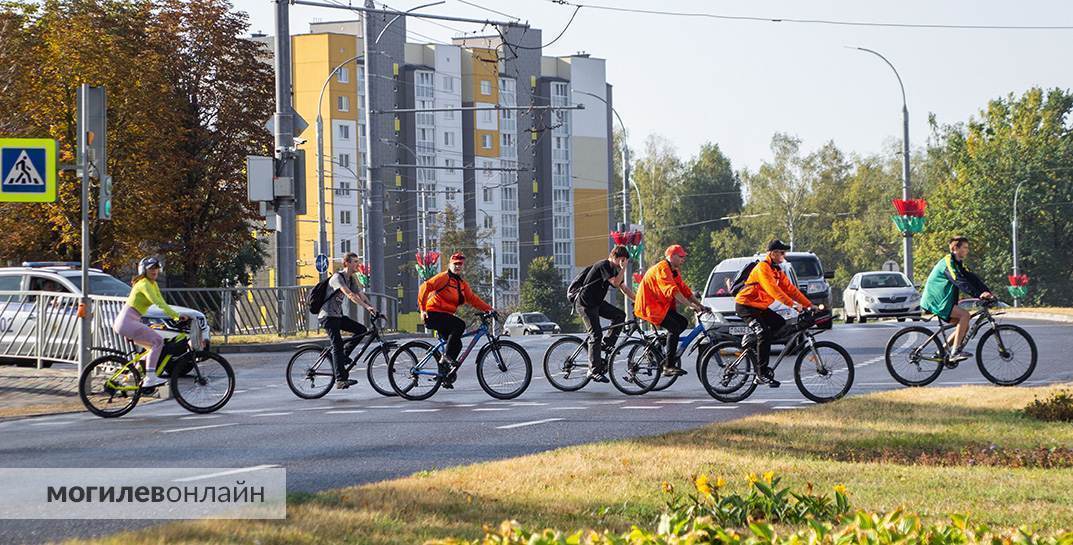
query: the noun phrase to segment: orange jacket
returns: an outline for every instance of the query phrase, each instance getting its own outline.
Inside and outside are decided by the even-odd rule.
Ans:
[[[489,312],[492,308],[475,294],[466,281],[445,271],[430,278],[419,287],[418,301],[419,309],[426,312],[441,312],[454,314],[459,306],[463,303],[460,299],[459,294],[464,296],[464,303],[469,304],[483,312]]]
[[[796,301],[806,308],[812,306],[811,302],[791,281],[778,265],[765,258],[756,265],[751,272],[744,287],[735,298],[736,303],[755,308],[767,309],[776,299],[789,307]]]
[[[656,325],[662,323],[669,310],[676,306],[674,294],[679,293],[688,298],[692,297],[693,293],[683,280],[680,273],[673,270],[665,258],[647,270],[638,288],[636,295],[634,312],[636,316]]]

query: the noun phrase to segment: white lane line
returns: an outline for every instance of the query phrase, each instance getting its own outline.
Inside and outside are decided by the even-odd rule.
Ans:
[[[506,401],[488,401],[484,403],[490,405],[510,405],[512,404],[516,402]]]
[[[495,411],[508,411],[512,409],[505,407],[500,407],[498,408],[475,408],[471,410],[478,412]]]
[[[29,425],[36,426],[60,425],[76,423],[72,420],[67,421],[52,421],[32,423]]]
[[[427,409],[408,409],[401,411],[404,413],[424,413],[437,412],[442,409],[436,408],[429,408]]]
[[[235,409],[222,411],[225,413],[251,413],[262,412],[272,410],[267,408],[262,408],[258,409]]]
[[[268,465],[262,465],[243,468],[238,468],[231,470],[203,475],[175,479],[171,482],[188,482],[213,478],[237,474],[252,472],[270,468],[280,467],[278,465],[270,464]]]
[[[364,410],[332,410],[328,411],[322,414],[330,415],[339,414],[353,414],[364,413]]]
[[[393,405],[391,406],[371,406],[365,407],[368,409],[396,409],[400,407],[400,405]]]
[[[280,385],[278,384],[271,384],[264,387],[269,388],[273,388],[280,387]]]
[[[306,407],[302,408],[298,408],[294,410],[296,411],[309,411],[322,410],[329,409],[332,407]],[[270,410],[268,409],[260,409],[263,410]]]
[[[180,417],[179,420],[202,420],[219,418],[222,416],[217,414],[213,415],[197,415]]]
[[[511,429],[553,422],[564,420],[561,418],[549,418],[540,420],[518,423],[508,425],[498,426],[497,425],[496,429]]]
[[[718,405],[714,406],[697,406],[696,409],[699,410],[725,410],[736,409],[740,407],[733,405]]]
[[[161,430],[160,433],[172,433],[190,431],[201,430],[231,426],[239,424],[237,423],[224,423],[222,424],[217,424],[184,428],[180,428],[167,430]]]
[[[550,403],[542,402],[515,402],[510,404],[515,407],[522,406],[546,406]]]
[[[654,410],[663,408],[662,406],[654,405],[649,406],[623,406],[619,409],[628,410]]]
[[[265,413],[255,414],[249,415],[252,417],[261,417],[280,416],[284,416],[292,414],[291,410],[286,412],[279,412]]]
[[[590,408],[586,407],[567,406],[565,407],[551,407],[547,410],[587,410]]]
[[[478,405],[476,404],[456,404],[449,406],[452,408],[466,408],[475,407]]]
[[[241,390],[236,390],[232,393],[237,394],[242,393],[246,393],[248,390],[243,389]]]
[[[690,404],[695,403],[702,400],[694,399],[683,399],[679,400],[659,400],[654,403],[661,404]]]
[[[763,404],[773,400],[754,399],[752,400],[744,400],[739,402],[739,403],[746,404]]]
[[[626,402],[625,400],[606,400],[602,401],[582,401],[579,403],[590,405],[605,405],[622,404]]]

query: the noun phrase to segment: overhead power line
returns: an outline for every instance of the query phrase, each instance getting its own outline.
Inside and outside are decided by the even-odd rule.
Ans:
[[[997,30],[1062,31],[1073,30],[1072,25],[993,25],[908,23],[822,19],[783,17],[731,15],[703,12],[693,12],[621,7],[586,3],[577,3],[566,0],[548,0],[553,3],[580,8],[638,14],[700,18],[734,21],[810,24],[836,26],[920,29],[981,30]]]

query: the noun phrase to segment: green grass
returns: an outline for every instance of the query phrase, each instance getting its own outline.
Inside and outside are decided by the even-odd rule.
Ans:
[[[936,521],[951,513],[970,513],[975,521],[1001,527],[1027,525],[1046,532],[1073,528],[1073,469],[1010,468],[978,465],[934,466],[883,462],[891,452],[912,453],[983,448],[992,445],[1007,449],[1073,446],[1073,425],[1032,420],[1021,415],[1020,408],[1053,389],[964,387],[958,388],[907,389],[853,398],[797,411],[776,412],[662,436],[578,446],[507,460],[441,470],[423,471],[406,478],[291,498],[287,521],[209,521],[181,522],[90,542],[116,545],[231,543],[290,544],[335,543],[416,543],[449,536],[480,538],[483,525],[513,519],[534,527],[627,529],[633,522],[650,525],[663,508],[665,482],[681,490],[690,488],[694,475],[703,472],[725,476],[731,487],[744,489],[744,475],[774,471],[796,489],[812,484],[820,490],[844,483],[854,508],[886,512],[902,507]],[[859,462],[839,461],[847,451],[856,453]]]

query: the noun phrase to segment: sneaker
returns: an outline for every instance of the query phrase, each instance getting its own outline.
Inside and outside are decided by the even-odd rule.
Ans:
[[[612,353],[615,348],[614,344],[607,344],[605,343],[601,348],[602,352],[608,356]]]
[[[969,359],[974,355],[972,353],[962,350],[951,356],[950,359],[951,362],[960,362]]]
[[[457,378],[457,371],[452,371],[442,380],[441,386],[446,389],[453,389],[453,385]]]
[[[601,383],[608,383],[609,381],[606,375],[606,366],[600,366],[598,367],[594,367],[589,370],[587,374],[588,377],[591,381]]]
[[[679,366],[675,365],[663,365],[662,370],[664,376],[669,377],[682,376],[687,374],[687,372]]]
[[[767,384],[771,388],[777,388],[781,386],[781,383],[775,379],[773,370],[763,366],[759,371],[754,382],[757,384]]]
[[[344,379],[337,379],[335,385],[335,389],[346,389],[358,383],[358,381],[353,379],[346,378]]]
[[[154,372],[150,372],[143,380],[141,384],[141,388],[155,388],[167,384],[168,380],[165,378],[157,376]]]

